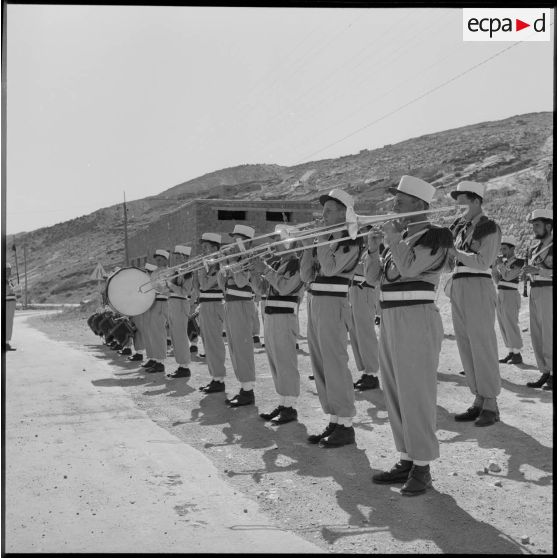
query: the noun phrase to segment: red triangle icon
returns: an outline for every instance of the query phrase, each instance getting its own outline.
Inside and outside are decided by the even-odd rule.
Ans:
[[[530,24],[526,23],[521,20],[516,18],[516,31],[519,31],[527,27],[530,27]]]

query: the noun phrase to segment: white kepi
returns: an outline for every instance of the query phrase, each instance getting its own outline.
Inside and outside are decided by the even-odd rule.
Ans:
[[[393,194],[402,193],[415,197],[429,204],[432,202],[436,191],[436,188],[427,182],[419,178],[407,175],[403,175],[400,180],[399,184],[397,188],[389,187],[388,191]]]

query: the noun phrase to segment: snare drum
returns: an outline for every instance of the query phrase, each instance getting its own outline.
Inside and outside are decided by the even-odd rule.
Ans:
[[[149,286],[150,278],[147,272],[134,267],[120,269],[107,279],[106,291],[106,296],[109,304],[113,309],[121,314],[129,316],[134,316],[142,314],[150,308],[155,300],[155,290]]]

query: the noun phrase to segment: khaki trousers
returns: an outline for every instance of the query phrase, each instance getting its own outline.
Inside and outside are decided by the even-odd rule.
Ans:
[[[296,348],[297,316],[293,314],[266,314],[264,321],[264,331],[266,351],[271,372],[277,394],[281,396],[300,396],[300,375],[298,369]]]
[[[190,345],[187,332],[188,319],[190,308],[190,301],[176,298],[169,298],[168,303],[168,312],[169,330],[172,343],[175,360],[181,366],[187,367],[190,364],[191,358],[189,349]]]
[[[530,316],[530,330],[533,349],[540,372],[549,372],[553,370],[553,342],[554,338],[553,323],[553,298],[552,285],[548,286],[531,288],[529,304]]]
[[[452,280],[451,294],[452,319],[459,352],[469,388],[474,395],[486,398],[496,398],[500,392],[501,386],[501,381],[499,369],[497,341],[495,330],[496,303],[497,299],[496,290],[491,278],[485,277],[463,277]]]
[[[222,336],[224,316],[224,305],[221,299],[214,302],[201,302],[199,308],[199,322],[209,373],[211,378],[221,379],[225,377],[226,373],[225,364],[226,351],[224,341]]]
[[[324,413],[348,418],[356,415],[353,381],[348,365],[347,340],[347,334],[351,321],[349,303],[346,297],[311,295],[307,335],[312,368],[321,405]]]
[[[167,337],[166,326],[168,318],[168,306],[167,301],[160,301],[156,300],[150,308],[145,314],[145,332],[146,350],[148,359],[165,360],[167,351]]]
[[[397,450],[408,454],[411,459],[430,461],[439,457],[439,445],[436,436],[436,425],[437,371],[443,335],[442,321],[437,307],[433,304],[420,304],[382,309],[382,319],[380,329],[380,366],[383,389],[391,428]]]
[[[132,323],[136,326],[136,330],[133,341],[135,352],[146,349],[145,340],[145,317],[146,313],[142,314],[138,315],[131,318]]]
[[[230,356],[235,374],[239,382],[255,382],[255,376],[254,347],[252,329],[255,304],[252,299],[244,301],[235,301],[225,302],[225,318],[224,320]]]
[[[376,374],[379,369],[379,352],[378,341],[374,327],[375,309],[375,304],[377,296],[375,288],[352,286],[349,291],[349,298],[351,309],[351,326],[349,332],[349,336],[354,356],[358,371],[363,371],[368,374]]]
[[[5,335],[5,342],[8,343],[11,341],[13,330],[13,324],[16,306],[16,300],[6,300],[5,303],[6,314]]]
[[[519,313],[521,305],[521,298],[518,290],[497,289],[497,318],[504,343],[507,348],[521,349],[523,345],[519,323]]]
[[[252,335],[255,336],[259,336],[260,334],[260,324],[259,317],[258,306],[256,302],[252,302]]]

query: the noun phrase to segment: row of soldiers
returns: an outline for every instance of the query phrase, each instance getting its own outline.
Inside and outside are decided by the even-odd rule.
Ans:
[[[553,299],[552,212],[541,208],[531,212],[530,219],[538,245],[526,261],[518,263],[512,251],[513,239],[502,237],[499,225],[482,212],[486,186],[472,181],[461,181],[451,195],[466,211],[449,227],[435,225],[426,217],[436,191],[432,185],[415,177],[403,176],[397,188],[392,188],[394,213],[412,214],[371,229],[366,235],[351,239],[346,230],[321,231],[311,238],[301,237],[302,256],[290,251],[271,261],[256,258],[242,265],[215,266],[169,280],[165,268],[168,254],[157,249],[152,280],[158,291],[155,303],[141,319],[134,318],[139,331],[159,347],[144,366],[152,372],[161,371],[166,348],[163,339],[167,314],[179,370],[169,377],[190,376],[187,366],[188,352],[178,346],[186,339],[184,322],[193,288],[198,291],[200,327],[211,381],[199,389],[205,393],[225,392],[225,349],[222,332],[225,328],[233,370],[241,389],[225,403],[232,407],[254,404],[255,370],[252,329],[254,293],[262,296],[265,348],[279,403],[273,410],[259,416],[280,425],[297,419],[296,403],[300,393],[300,376],[297,363],[297,309],[304,291],[307,298],[308,322],[307,335],[311,365],[320,403],[328,421],[323,431],[309,436],[308,442],[330,449],[354,443],[355,389],[378,388],[378,369],[399,460],[392,469],[373,476],[373,483],[402,483],[402,495],[423,494],[431,485],[430,462],[440,457],[436,430],[437,369],[444,332],[435,300],[442,272],[452,272],[445,289],[450,298],[456,340],[467,382],[474,399],[467,411],[455,415],[455,421],[472,421],[478,427],[492,426],[501,419],[497,402],[501,387],[495,327],[496,313],[509,354],[503,361],[517,363],[522,341],[517,323],[520,274],[531,277],[530,326],[533,348],[542,377],[530,386],[552,388],[553,337],[552,324]],[[355,219],[353,197],[336,188],[320,198],[326,228]],[[205,232],[200,241],[206,255],[221,249],[221,235]],[[256,233],[250,226],[236,225],[231,236],[248,246]],[[348,364],[347,333],[362,377],[354,384]],[[376,299],[381,309],[379,340],[374,329],[373,316]],[[227,262],[243,261],[240,253]]]

